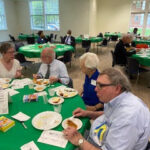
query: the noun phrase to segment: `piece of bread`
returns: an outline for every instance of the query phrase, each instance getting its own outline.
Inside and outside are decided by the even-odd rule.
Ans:
[[[58,97],[53,97],[52,100],[53,103],[59,103],[61,99]]]

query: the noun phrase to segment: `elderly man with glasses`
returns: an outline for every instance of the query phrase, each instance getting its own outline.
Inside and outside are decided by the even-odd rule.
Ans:
[[[99,98],[104,104],[104,112],[96,112],[88,111],[78,108],[72,113],[77,117],[89,117],[95,119],[90,130],[90,134],[87,140],[76,130],[70,127],[63,131],[66,138],[73,144],[80,147],[83,150],[145,150],[150,134],[150,114],[149,110],[142,100],[141,100],[130,92],[131,88],[130,89],[130,84],[126,76],[119,71],[113,68],[110,68],[103,71],[100,75],[97,80],[96,87],[95,89]]]
[[[59,81],[60,82],[63,84],[67,85],[68,84],[70,80],[66,67],[64,63],[60,61],[55,59],[55,53],[53,49],[55,48],[53,47],[48,47],[46,48],[42,51],[41,56],[42,63],[39,69],[38,73],[33,75],[34,78],[42,78],[49,79],[50,81],[50,83],[54,83]]]

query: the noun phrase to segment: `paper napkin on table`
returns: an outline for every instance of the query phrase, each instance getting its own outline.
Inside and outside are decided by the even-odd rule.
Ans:
[[[8,89],[3,90],[10,93],[8,94],[11,96],[18,94],[19,92],[13,89],[8,88]]]
[[[44,143],[60,147],[65,148],[67,144],[68,140],[66,139],[65,138],[62,132],[53,130],[45,130],[47,131],[43,131],[39,139],[38,138],[38,142]]]
[[[47,95],[47,92],[43,91],[41,92],[33,93],[39,95],[37,96],[42,96]]]
[[[33,142],[35,141],[32,141],[28,143],[22,146],[21,145],[21,150],[39,150],[39,149],[35,143]]]
[[[20,121],[26,121],[31,118],[30,117],[30,116],[27,115],[21,112],[17,113],[17,114],[12,116],[12,118],[13,118]]]

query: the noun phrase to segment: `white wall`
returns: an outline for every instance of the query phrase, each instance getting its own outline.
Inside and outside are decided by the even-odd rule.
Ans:
[[[126,32],[128,31],[130,16],[130,12],[131,0],[60,0],[60,31],[54,32],[55,33],[59,35],[65,35],[67,30],[70,29],[72,30],[74,36],[78,36],[81,34],[88,34],[92,36],[96,35],[100,32]],[[9,40],[8,34],[10,33],[16,37],[17,37],[19,33],[24,33],[28,34],[33,33],[37,33],[37,31],[31,31],[30,27],[30,23],[29,8],[28,0],[4,0],[5,2],[6,15],[7,19],[8,30],[6,31],[0,31],[0,41],[4,41]],[[51,31],[44,31],[46,35],[47,34],[51,33]]]
[[[7,22],[7,25],[8,29],[4,31],[0,31],[0,42],[4,41],[8,41],[9,39],[8,33],[9,34],[16,35],[17,29],[18,27],[16,26],[19,25],[15,22],[17,21],[16,18],[17,20],[16,13],[16,6],[13,0],[4,0],[5,10]]]
[[[97,25],[97,30],[98,34],[100,32],[121,32],[123,33],[128,32],[129,26],[130,16],[131,0],[97,0],[98,4]]]
[[[52,33],[55,33],[59,35],[65,35],[68,29],[71,29],[74,36],[77,36],[81,34],[88,34],[89,32],[89,0],[60,0],[60,31],[54,32]],[[29,8],[27,0],[16,0],[17,4],[17,13],[18,27],[19,27],[17,31],[18,31],[18,33],[22,32],[23,33],[37,33],[37,31],[31,31],[30,26]],[[44,31],[45,34],[49,34],[53,32],[50,31]]]

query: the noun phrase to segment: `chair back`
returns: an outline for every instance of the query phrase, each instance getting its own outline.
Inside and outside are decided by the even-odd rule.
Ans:
[[[72,58],[72,51],[66,51],[64,54],[63,62],[65,63],[70,62],[71,62]]]
[[[18,51],[20,47],[24,46],[25,45],[21,42],[17,42],[19,43],[15,43],[15,47],[16,51]]]
[[[57,34],[55,34],[54,39],[55,41],[57,38]]]
[[[73,82],[72,78],[69,77],[69,83],[66,85],[70,88],[73,88]]]
[[[23,54],[19,53],[18,52],[15,56],[15,60],[16,59],[21,63],[27,62],[26,61],[25,56]]]
[[[103,33],[100,32],[97,36],[98,37],[102,37],[103,39]]]
[[[117,41],[118,39],[118,35],[112,35],[111,38],[112,41]]]
[[[114,67],[116,63],[116,59],[113,51],[111,49],[112,59],[112,67]]]
[[[33,37],[27,37],[27,43],[30,44],[35,44],[35,38]]]
[[[138,74],[139,72],[139,64],[138,60],[135,59],[130,57],[127,57],[127,72],[130,74]]]
[[[90,48],[91,44],[91,41],[89,40],[82,40],[82,47],[85,48]]]
[[[107,46],[108,42],[106,38],[104,38],[101,45],[103,46]]]
[[[13,36],[10,34],[9,35],[10,39],[13,43],[14,42],[17,40],[13,37],[15,36]]]
[[[64,43],[64,37],[62,36],[60,36],[60,40],[63,45]]]
[[[148,48],[148,45],[146,44],[138,44],[137,43],[136,48]]]

